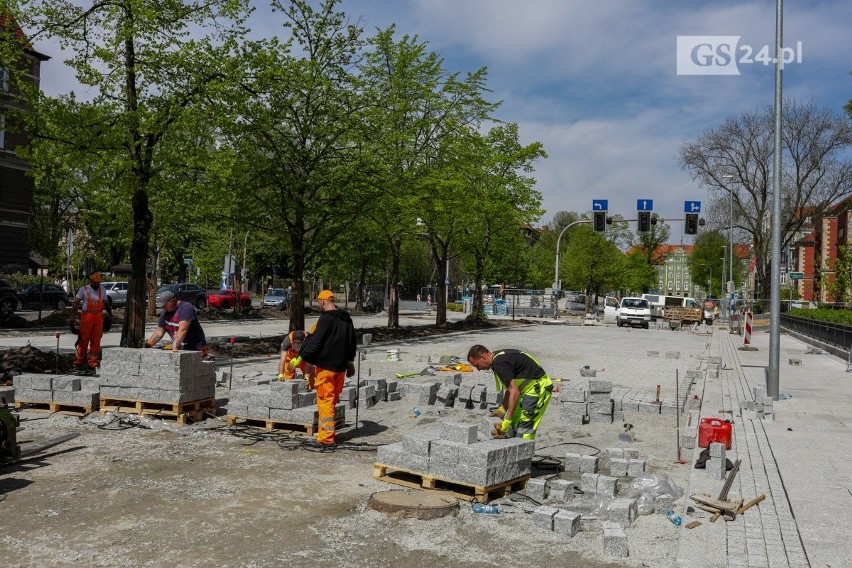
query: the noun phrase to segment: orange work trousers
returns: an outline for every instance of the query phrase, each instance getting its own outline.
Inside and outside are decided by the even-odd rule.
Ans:
[[[315,383],[317,398],[319,428],[317,438],[318,442],[328,445],[335,444],[335,407],[339,401],[339,397],[343,389],[345,378],[345,371],[337,372],[316,367],[316,373]]]
[[[83,366],[87,362],[89,368],[94,369],[99,365],[100,361],[101,340],[103,335],[103,327],[104,323],[103,312],[82,312],[79,330],[79,335],[74,362],[75,366]]]

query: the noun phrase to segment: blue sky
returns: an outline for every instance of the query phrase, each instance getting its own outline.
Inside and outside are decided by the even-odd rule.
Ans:
[[[749,47],[755,56],[765,44],[774,55],[775,1],[728,2],[597,0],[344,0],[341,7],[352,20],[360,19],[367,32],[395,23],[399,34],[416,35],[444,58],[447,70],[464,72],[486,67],[493,98],[504,102],[497,114],[501,120],[519,123],[523,142],[541,141],[550,157],[538,163],[535,175],[546,212],[541,222],[548,222],[558,210],[590,211],[592,199],[609,199],[609,211],[635,219],[637,199],[654,199],[654,210],[664,217],[683,218],[683,200],[704,200],[707,196],[676,163],[680,144],[721,123],[725,118],[774,103],[774,66],[738,62],[739,75],[677,75],[677,36],[741,36],[734,55],[738,60]],[[784,72],[784,96],[814,101],[839,112],[852,95],[852,4],[849,0],[787,1],[784,13],[784,45],[796,48],[801,41],[801,62],[787,65]],[[279,17],[271,14],[264,2],[254,2],[256,12],[250,21],[255,36],[283,35]],[[47,69],[61,63],[62,55],[41,44],[36,48],[56,57],[43,68],[43,89],[51,95],[67,88],[69,75]],[[682,223],[671,223],[673,244],[682,241]]]

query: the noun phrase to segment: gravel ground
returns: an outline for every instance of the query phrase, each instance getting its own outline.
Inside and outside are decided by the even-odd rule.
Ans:
[[[165,563],[186,566],[315,566],[319,561],[328,566],[507,566],[527,558],[539,565],[630,566],[673,566],[679,531],[662,515],[641,516],[628,531],[630,557],[617,559],[604,557],[600,521],[589,517],[596,504],[591,498],[580,497],[568,507],[588,514],[575,538],[543,531],[531,522],[532,503],[518,496],[505,502],[499,515],[475,515],[464,502],[456,516],[427,521],[393,519],[365,507],[373,492],[404,489],[372,478],[373,451],[318,453],[296,448],[298,435],[226,427],[220,416],[191,427],[178,427],[169,421],[147,420],[135,427],[95,415],[85,419],[23,411],[19,441],[39,441],[71,431],[81,435],[39,458],[0,468],[0,510],[5,518],[0,544],[4,566],[160,566]],[[471,344],[482,343],[490,348],[516,347],[530,351],[561,384],[587,385],[578,370],[586,364],[597,370],[597,378],[652,396],[658,383],[664,396],[674,396],[675,373],[697,368],[709,339],[685,332],[537,324],[516,328],[469,332],[370,346],[360,364],[361,376],[392,378],[394,373],[418,371],[442,355],[465,356]],[[447,417],[476,422],[486,411],[428,408],[416,419],[405,397],[399,402],[385,402],[360,412],[358,429],[351,410],[339,440],[371,445],[397,442],[404,432]],[[534,475],[578,480],[549,466],[548,456],[559,458],[567,451],[587,453],[618,445],[622,424],[562,425],[553,402],[538,435]],[[625,419],[634,425],[636,443],[651,472],[666,472],[679,487],[687,485],[690,465],[676,465],[675,416],[627,413]],[[234,372],[274,371],[275,360],[240,361]],[[493,385],[491,373],[465,374],[465,380]],[[647,356],[647,350],[680,351],[680,359]],[[387,349],[400,349],[400,361],[387,361]],[[227,398],[227,390],[221,388],[217,396]]]

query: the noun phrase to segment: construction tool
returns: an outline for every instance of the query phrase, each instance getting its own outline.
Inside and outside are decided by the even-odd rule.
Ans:
[[[677,369],[675,370],[676,400],[678,407],[676,414],[676,434],[677,458],[676,463],[680,464],[684,464],[687,462],[682,458],[681,441],[680,418],[681,411],[679,393],[679,373]]]
[[[396,373],[395,376],[397,378],[404,378],[416,376],[435,375],[438,368],[430,365],[425,368],[420,372],[404,373]]]
[[[80,433],[72,433],[50,439],[42,443],[22,449],[17,443],[17,431],[20,422],[18,416],[12,413],[6,405],[5,399],[0,399],[0,461],[9,460],[13,462],[36,454],[77,437]]]
[[[741,463],[741,459],[737,459],[734,464],[732,470],[729,472],[725,482],[721,491],[718,498],[719,501],[726,501],[731,487],[733,483],[734,479],[738,472]]]

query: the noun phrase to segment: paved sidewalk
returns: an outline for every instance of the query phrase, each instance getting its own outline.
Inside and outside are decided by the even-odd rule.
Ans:
[[[732,492],[747,501],[763,493],[767,500],[743,515],[743,523],[706,523],[701,532],[682,530],[677,565],[771,567],[828,567],[847,566],[852,555],[852,516],[849,512],[852,499],[852,454],[850,430],[852,423],[852,374],[846,373],[846,362],[827,354],[808,354],[806,344],[788,335],[781,335],[780,393],[792,397],[774,402],[775,421],[740,418],[739,401],[753,399],[753,387],[764,388],[769,352],[769,333],[755,334],[751,340],[757,351],[740,351],[742,339],[719,328],[713,335],[709,354],[722,356],[723,367],[718,378],[709,377],[695,385],[699,392],[703,391],[701,416],[734,417],[734,441],[727,458],[742,461]],[[714,495],[720,491],[722,481],[710,479],[702,470],[692,470],[688,495],[704,491]],[[790,364],[790,358],[801,360],[802,366]],[[720,552],[724,550],[726,554],[722,563]]]

